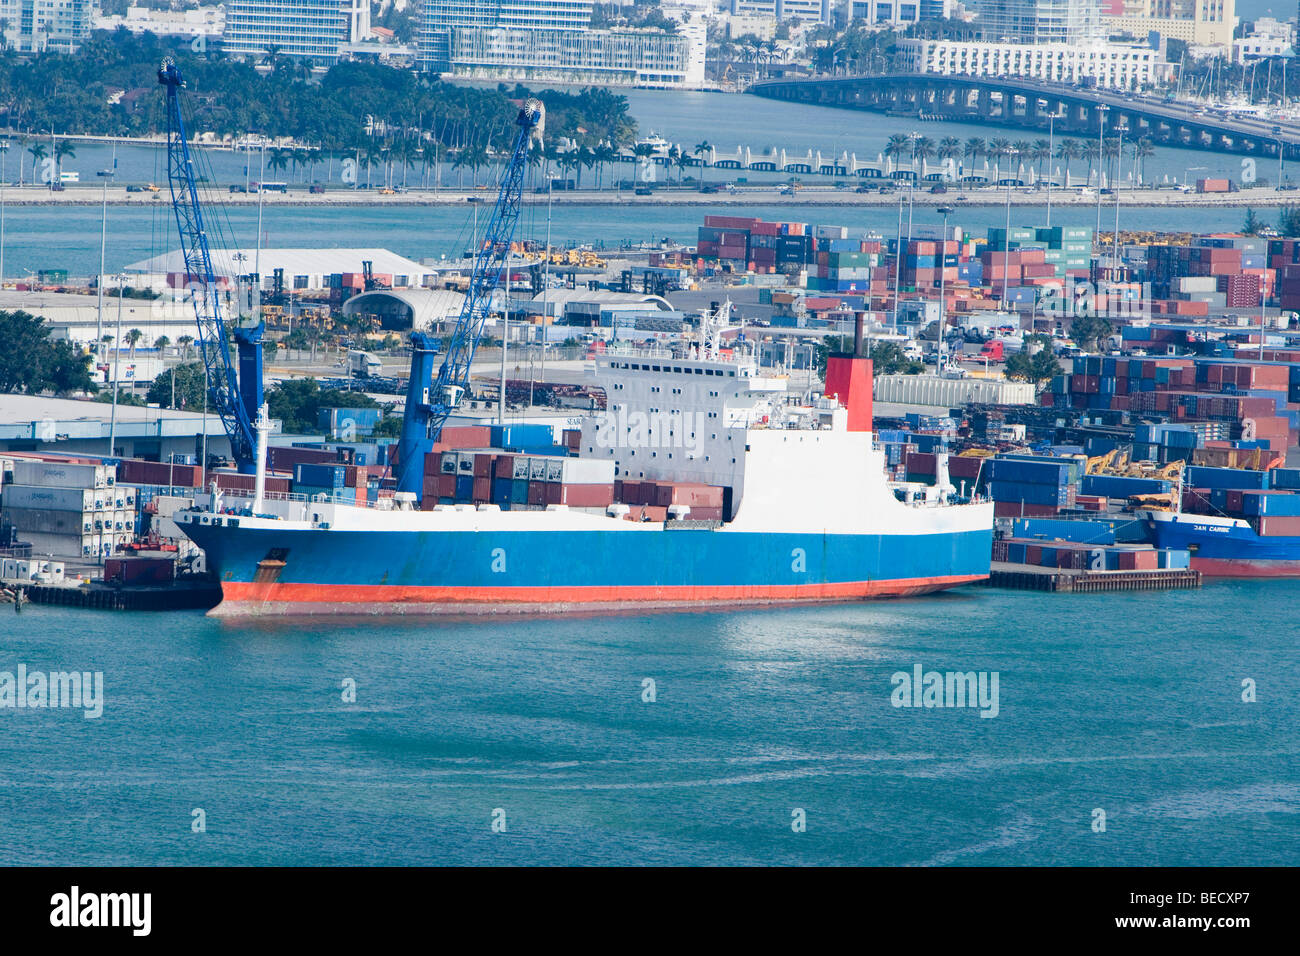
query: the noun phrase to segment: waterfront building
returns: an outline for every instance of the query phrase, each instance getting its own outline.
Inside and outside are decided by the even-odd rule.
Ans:
[[[94,18],[94,29],[112,31],[121,27],[136,35],[151,33],[159,37],[183,37],[191,39],[201,37],[205,40],[219,40],[224,30],[226,11],[224,4],[181,10],[160,10],[139,6],[128,6],[125,14],[101,15]]]
[[[370,10],[368,0],[228,0],[222,48],[229,54],[260,57],[273,47],[282,55],[308,58],[312,60],[327,63],[337,60],[344,45],[361,42],[370,32]]]
[[[1231,48],[1237,21],[1234,0],[1115,0],[1114,4],[1101,20],[1110,35],[1123,34],[1144,38],[1154,32],[1164,39],[1176,39],[1198,47],[1218,46],[1226,50]]]
[[[1146,45],[1097,42],[1087,43],[993,43],[989,42],[909,39],[898,42],[898,52],[902,71],[911,72],[996,77],[1017,77],[1064,83],[1090,81],[1103,88],[1134,89],[1165,82],[1172,68],[1159,52]]]
[[[977,0],[975,25],[983,41],[996,43],[1055,44],[1074,44],[1100,41],[1104,36],[1101,20],[1101,0]]]
[[[729,13],[733,15],[764,17],[779,21],[794,20],[813,23],[830,23],[834,5],[831,0],[730,0]]]
[[[848,23],[858,19],[871,26],[903,27],[926,20],[947,19],[953,15],[954,0],[847,0],[844,6],[844,18]]]
[[[4,49],[19,52],[38,52],[47,51],[75,52],[89,34],[93,18],[91,0],[0,0],[0,20],[4,21]]]
[[[419,55],[420,68],[459,77],[494,80],[518,80],[654,87],[698,87],[704,83],[706,41],[704,20],[694,17],[672,32],[632,29],[594,30],[589,27],[593,0],[499,0],[424,0]]]
[[[1233,40],[1234,59],[1240,62],[1267,57],[1282,56],[1293,56],[1294,36],[1294,29],[1291,23],[1269,18],[1261,18],[1254,21],[1254,28],[1251,35]]]

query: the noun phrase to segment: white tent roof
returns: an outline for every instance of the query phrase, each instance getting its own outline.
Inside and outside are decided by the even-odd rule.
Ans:
[[[256,261],[263,276],[269,276],[278,268],[283,268],[285,276],[302,275],[325,275],[362,272],[362,261],[371,260],[374,273],[417,277],[437,273],[419,263],[382,248],[322,248],[262,249],[259,254],[254,248],[211,250],[214,272],[219,276],[234,276],[252,272]],[[129,265],[126,271],[157,275],[182,273],[185,267],[182,253],[179,249]],[[417,279],[411,278],[411,284],[419,284]]]

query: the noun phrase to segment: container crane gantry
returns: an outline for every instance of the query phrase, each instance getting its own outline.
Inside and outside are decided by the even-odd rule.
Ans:
[[[166,94],[168,182],[180,239],[187,284],[190,290],[198,329],[198,347],[204,363],[210,402],[222,421],[239,471],[254,474],[257,443],[253,423],[263,402],[263,345],[264,324],[260,315],[236,325],[233,331],[238,355],[238,370],[230,353],[217,280],[215,275],[179,95],[185,84],[181,73],[169,56],[158,71],[158,80]]]
[[[413,493],[417,501],[423,496],[423,458],[437,440],[444,425],[469,387],[470,369],[494,295],[508,266],[509,251],[521,208],[524,177],[531,143],[540,141],[544,131],[544,106],[539,100],[528,98],[515,120],[519,128],[486,233],[477,250],[462,309],[447,343],[447,352],[434,381],[433,364],[440,343],[436,337],[416,331],[411,334],[412,357],[401,438],[398,445],[397,491]]]

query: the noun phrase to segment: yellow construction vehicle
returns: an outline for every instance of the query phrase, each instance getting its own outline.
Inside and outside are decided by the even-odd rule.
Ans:
[[[1085,473],[1089,475],[1100,474],[1105,474],[1109,468],[1113,465],[1119,449],[1113,449],[1102,456],[1088,457]]]

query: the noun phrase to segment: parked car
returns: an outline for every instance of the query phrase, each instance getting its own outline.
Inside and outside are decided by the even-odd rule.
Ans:
[[[309,193],[316,194],[322,194],[326,192],[324,185],[320,184],[314,184],[309,187]]]
[[[863,184],[856,187],[855,192],[858,193],[866,193],[874,191],[880,187],[873,184]]]
[[[941,184],[934,184],[929,191],[932,194],[944,194],[948,192],[947,187]]]
[[[131,193],[140,193],[145,191],[144,187],[139,185],[126,185],[126,192]]]
[[[637,196],[651,196],[653,191],[650,186],[639,186],[635,188],[634,194]]]
[[[230,185],[229,190],[230,194],[242,193],[248,193],[248,188],[243,185]]]

